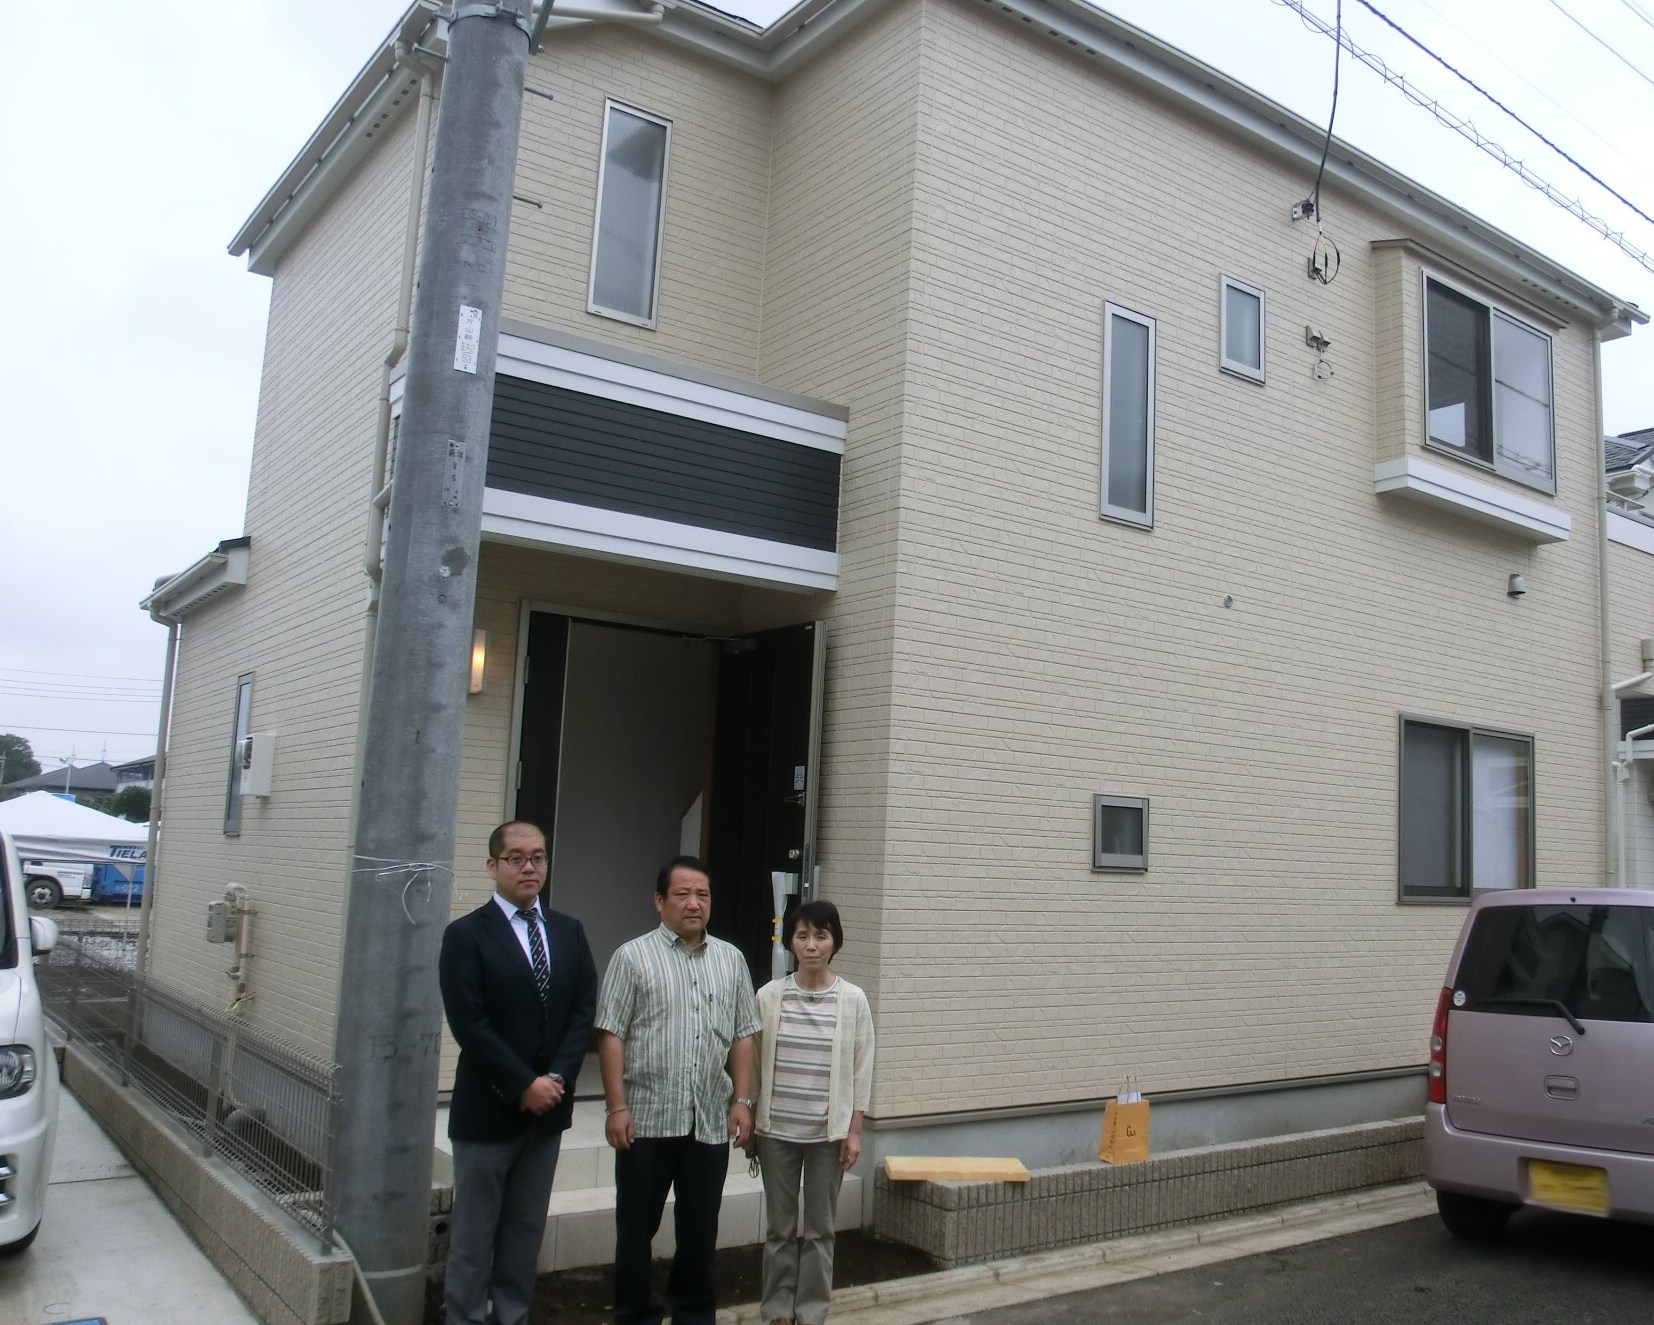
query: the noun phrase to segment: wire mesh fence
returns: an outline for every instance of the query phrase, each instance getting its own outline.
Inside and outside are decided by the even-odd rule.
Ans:
[[[335,1212],[332,1196],[339,1099],[338,1066],[248,1024],[242,1019],[206,1007],[147,982],[134,971],[135,933],[94,922],[63,927],[59,944],[36,968],[45,1009],[70,1041],[96,1054],[198,1140],[203,1156],[219,1155],[320,1238],[323,1251],[332,1249]]]

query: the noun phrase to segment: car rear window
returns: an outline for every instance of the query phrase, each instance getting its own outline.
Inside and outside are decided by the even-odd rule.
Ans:
[[[1467,940],[1454,988],[1453,1007],[1471,1011],[1537,1016],[1556,1015],[1558,1003],[1578,1019],[1647,1022],[1654,1018],[1654,908],[1612,905],[1491,906],[1477,916]]]

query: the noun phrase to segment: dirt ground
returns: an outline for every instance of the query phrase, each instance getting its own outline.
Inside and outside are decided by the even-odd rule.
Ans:
[[[607,1325],[611,1305],[612,1267],[604,1265],[543,1275],[538,1279],[533,1318],[561,1325]],[[936,1268],[924,1254],[903,1245],[876,1240],[856,1230],[839,1233],[836,1242],[834,1285],[844,1287],[928,1273]],[[716,1258],[720,1306],[734,1306],[757,1301],[760,1295],[761,1246],[721,1250]],[[427,1296],[426,1325],[442,1325],[441,1285],[430,1285]],[[654,1266],[657,1297],[663,1294],[668,1262],[658,1260]]]

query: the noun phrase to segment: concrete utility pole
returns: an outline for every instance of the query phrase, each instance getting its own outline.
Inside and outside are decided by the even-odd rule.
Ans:
[[[357,1257],[387,1325],[417,1325],[423,1318],[441,1010],[436,970],[441,934],[449,918],[460,763],[498,329],[528,43],[530,0],[460,1],[454,7],[437,126],[393,480],[357,830],[342,953],[337,1043],[342,1099],[335,1178],[339,1230]]]

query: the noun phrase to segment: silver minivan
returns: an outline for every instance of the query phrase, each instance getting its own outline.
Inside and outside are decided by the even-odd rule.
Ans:
[[[1514,1209],[1530,1205],[1594,1216],[1654,1222],[1654,890],[1549,890],[1508,891],[1477,898],[1469,912],[1450,962],[1431,1033],[1424,1167],[1445,1226],[1460,1238],[1497,1236]]]

